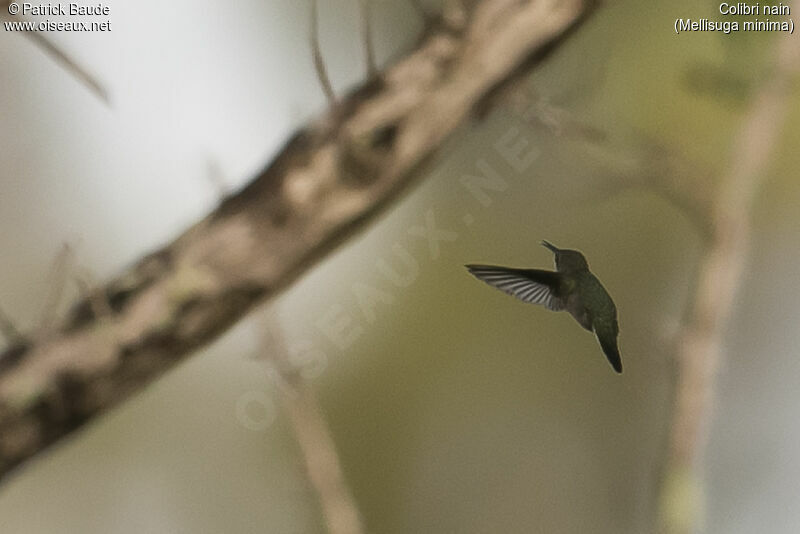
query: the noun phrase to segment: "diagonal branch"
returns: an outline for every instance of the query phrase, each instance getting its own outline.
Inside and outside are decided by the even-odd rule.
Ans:
[[[432,31],[410,54],[379,77],[346,97],[322,119],[293,135],[272,162],[247,186],[162,249],[146,257],[97,290],[113,314],[97,320],[91,299],[82,301],[54,336],[17,351],[0,354],[0,476],[141,388],[186,356],[216,338],[258,303],[277,294],[386,207],[413,183],[441,144],[501,86],[529,72],[587,17],[596,4],[587,0],[484,0],[469,15],[464,32]]]

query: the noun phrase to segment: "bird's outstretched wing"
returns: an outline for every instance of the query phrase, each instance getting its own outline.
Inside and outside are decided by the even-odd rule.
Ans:
[[[558,295],[560,279],[558,273],[548,271],[532,269],[520,269],[497,266],[481,265],[465,265],[469,272],[477,278],[496,288],[525,302],[542,305],[551,310],[556,311],[563,309],[564,305],[562,300]]]

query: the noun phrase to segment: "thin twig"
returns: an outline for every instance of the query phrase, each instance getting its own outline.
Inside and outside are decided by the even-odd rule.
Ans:
[[[712,233],[700,263],[696,295],[688,320],[679,336],[678,349],[678,379],[666,468],[660,496],[660,531],[669,534],[686,534],[696,529],[703,517],[703,489],[697,473],[701,465],[706,444],[716,376],[722,354],[723,336],[741,280],[749,249],[752,203],[763,181],[786,120],[792,80],[800,65],[800,42],[790,37],[782,37],[777,51],[778,59],[775,74],[762,85],[734,141],[729,173],[721,181],[712,214]]]
[[[371,0],[359,0],[362,29],[362,36],[365,55],[366,71],[367,77],[371,79],[376,76],[377,70],[374,48],[371,19]]]
[[[335,106],[337,101],[330,79],[328,75],[324,60],[321,53],[319,40],[318,5],[318,0],[311,0],[311,13],[310,17],[311,21],[310,36],[310,40],[314,65],[318,80],[326,97],[330,106]]]
[[[79,292],[79,298],[89,303],[93,314],[96,319],[100,319],[111,316],[113,312],[106,296],[102,290],[97,289],[95,278],[89,270],[85,268],[75,275],[74,280]]]
[[[64,244],[55,257],[48,280],[49,289],[41,311],[37,326],[40,334],[46,334],[51,331],[55,323],[59,308],[62,302],[64,292],[66,288],[70,273],[73,268],[73,248],[68,244]]]
[[[285,395],[281,396],[283,405],[302,453],[309,479],[317,493],[329,534],[359,534],[363,532],[362,524],[354,499],[345,482],[344,476],[331,435],[315,397],[310,387],[303,382],[296,387],[296,395],[289,397]]]
[[[23,33],[52,58],[55,62],[59,64],[71,75],[86,86],[92,93],[106,105],[110,105],[110,101],[109,94],[105,87],[82,66],[73,59],[54,44],[42,34],[34,31],[25,32]]]
[[[217,160],[210,157],[207,160],[207,169],[205,177],[207,178],[207,182],[211,185],[215,192],[217,197],[220,201],[224,200],[228,195],[229,191],[229,186],[226,181],[224,174]]]
[[[313,390],[303,377],[301,372],[292,365],[282,333],[275,317],[270,317],[264,330],[265,338],[262,349],[265,359],[273,363],[270,375],[278,381],[278,394],[300,449],[308,477],[320,503],[321,511],[329,534],[360,534],[364,531],[356,502],[347,484],[332,436]]]

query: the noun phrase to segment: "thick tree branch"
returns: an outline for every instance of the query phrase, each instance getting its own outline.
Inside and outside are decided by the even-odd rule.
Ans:
[[[0,355],[0,471],[2,475],[145,385],[194,350],[216,338],[256,304],[287,286],[407,188],[444,140],[498,89],[529,71],[587,16],[596,3],[588,0],[484,0],[469,14],[465,30],[433,29],[409,56],[346,98],[317,123],[295,134],[268,167],[240,192],[226,199],[216,210],[165,247],[135,264],[99,290],[112,313],[96,317],[91,297],[78,305],[56,336],[29,345],[20,344]]]

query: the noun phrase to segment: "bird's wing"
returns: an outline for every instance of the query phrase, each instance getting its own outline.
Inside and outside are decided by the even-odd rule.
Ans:
[[[496,288],[525,302],[542,305],[555,312],[564,308],[562,299],[558,297],[559,277],[558,273],[548,271],[529,269],[518,269],[505,267],[484,265],[466,265],[469,272],[477,278]]]

